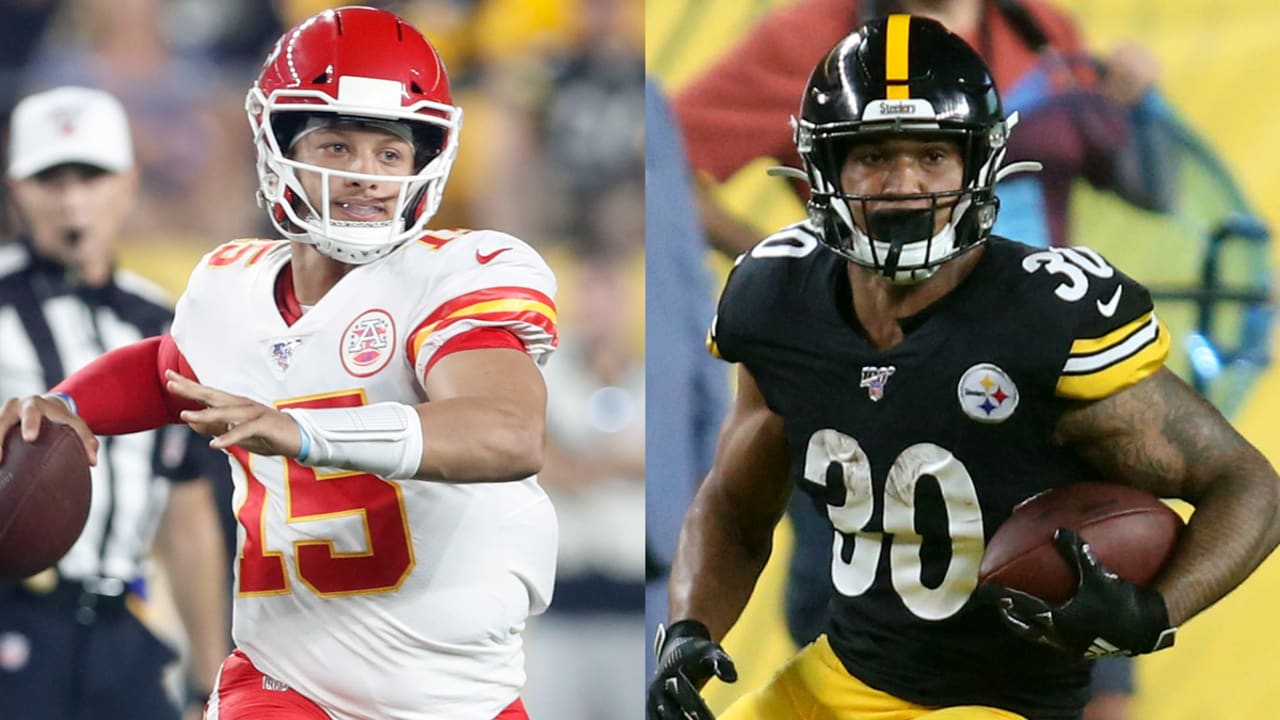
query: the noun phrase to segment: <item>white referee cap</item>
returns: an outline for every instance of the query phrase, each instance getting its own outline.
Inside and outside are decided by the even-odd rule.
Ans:
[[[105,91],[75,86],[66,86],[26,96],[15,107],[11,116],[8,176],[21,180],[58,165],[76,163],[98,167],[111,172],[123,172],[134,165],[132,141],[125,112],[118,99]]]

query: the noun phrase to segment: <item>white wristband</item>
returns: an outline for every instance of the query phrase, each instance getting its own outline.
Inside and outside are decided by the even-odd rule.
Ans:
[[[332,467],[369,472],[388,479],[409,479],[415,476],[420,466],[423,441],[421,426],[417,411],[411,406],[392,401],[351,408],[309,409],[290,408],[283,411],[294,419],[303,435],[310,443],[303,442],[303,453],[297,460],[304,465],[315,467]]]

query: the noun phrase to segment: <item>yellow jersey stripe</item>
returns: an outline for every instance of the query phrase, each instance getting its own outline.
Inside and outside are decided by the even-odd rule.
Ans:
[[[483,313],[512,311],[516,312],[523,311],[533,311],[545,315],[553,322],[558,322],[557,313],[554,308],[537,300],[519,299],[501,299],[481,302],[462,308],[448,315],[445,319],[449,319],[463,316]]]
[[[462,317],[497,312],[533,312],[545,316],[553,325],[557,323],[557,314],[555,309],[539,301],[518,299],[504,299],[477,303],[461,308],[442,319],[419,330],[413,338],[412,345],[415,355],[419,350],[434,329],[442,323]]]
[[[1127,357],[1158,338],[1160,322],[1153,314],[1149,314],[1147,322],[1120,341],[1090,354],[1071,354],[1063,367],[1063,374],[1087,374],[1106,367]]]
[[[1095,356],[1089,359],[1089,365],[1078,362],[1086,359],[1074,358],[1069,360],[1057,384],[1056,393],[1061,397],[1085,400],[1092,400],[1105,397],[1136,383],[1157,371],[1163,364],[1168,355],[1171,344],[1170,334],[1164,324],[1153,317],[1154,333],[1150,338],[1144,330],[1131,337],[1131,347],[1116,347],[1117,352],[1110,357]],[[1079,372],[1067,374],[1073,363]],[[1121,345],[1130,344],[1122,341]]]
[[[1152,322],[1154,311],[1144,314],[1131,322],[1098,338],[1082,339],[1075,340],[1072,344],[1069,354],[1076,356],[1094,354],[1120,343],[1135,332]]]

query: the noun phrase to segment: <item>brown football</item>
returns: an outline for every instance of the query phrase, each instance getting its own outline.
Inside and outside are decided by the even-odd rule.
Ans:
[[[33,444],[23,440],[18,425],[11,428],[4,438],[3,457],[0,461],[0,579],[11,580],[24,578],[52,566],[69,550],[81,534],[88,516],[91,497],[91,477],[87,455],[79,438],[69,426],[47,421],[42,423],[39,435]]]
[[[997,530],[986,547],[979,571],[979,583],[994,583],[1026,592],[1053,603],[1063,603],[1075,593],[1076,583],[1073,571],[1054,546],[1052,538],[1056,528],[1069,528],[1076,531],[1090,545],[1102,564],[1125,580],[1145,586],[1159,573],[1172,551],[1183,526],[1181,518],[1161,500],[1143,491],[1115,484],[1080,482],[1047,491],[1021,504]]]

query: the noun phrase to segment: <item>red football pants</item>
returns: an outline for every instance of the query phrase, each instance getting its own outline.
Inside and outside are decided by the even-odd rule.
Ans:
[[[222,665],[217,684],[205,710],[204,720],[332,720],[331,716],[310,700],[276,680],[261,673],[240,650],[235,650]],[[493,720],[529,720],[521,701],[517,699]]]

